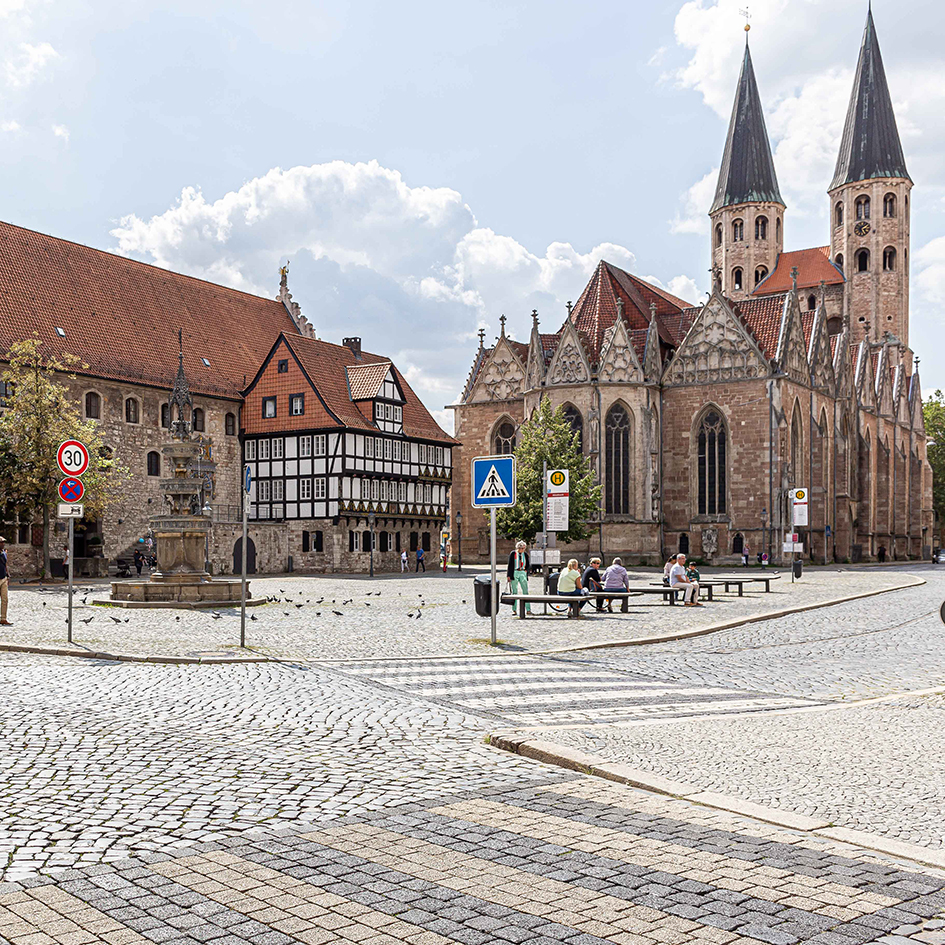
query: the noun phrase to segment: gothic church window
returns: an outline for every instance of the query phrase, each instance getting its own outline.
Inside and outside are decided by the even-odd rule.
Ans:
[[[869,267],[870,257],[869,250],[865,249],[859,249],[855,256],[855,268],[857,272],[865,272],[869,271]]]
[[[90,419],[99,419],[101,416],[101,399],[99,394],[95,392],[88,392],[85,397],[85,409],[86,417]]]
[[[605,486],[605,509],[608,514],[621,515],[630,514],[631,452],[631,422],[628,412],[620,404],[615,404],[608,412],[606,419]]]
[[[516,446],[515,427],[510,421],[506,420],[500,424],[495,432],[493,440],[493,455],[502,455],[513,454]]]
[[[755,240],[766,240],[767,238],[768,221],[766,217],[762,216],[758,216],[755,220]]]
[[[768,275],[768,271],[766,267],[762,266],[763,267],[758,267],[755,271],[755,275],[754,277],[756,286],[762,282]]]
[[[835,225],[839,227],[843,225],[843,206],[842,202],[837,202],[835,209]]]
[[[883,252],[883,271],[894,271],[896,267],[896,250],[892,247],[886,247]]]
[[[793,481],[797,482],[801,471],[800,466],[802,462],[802,442],[803,438],[802,421],[799,406],[796,402],[792,417],[791,432],[791,464]]]
[[[705,416],[700,424],[698,436],[698,514],[703,515],[725,514],[726,509],[726,499],[727,477],[726,473],[727,437],[725,424],[718,411],[710,410]]]
[[[744,240],[744,224],[743,220],[739,219],[733,222],[733,241],[738,242]]]
[[[564,417],[568,422],[572,430],[577,436],[577,447],[579,451],[583,451],[583,421],[582,416],[576,407],[569,403],[565,405],[562,412]]]
[[[890,193],[886,195],[885,194],[883,208],[883,216],[887,218],[891,218],[896,216],[896,199],[895,195]]]
[[[743,287],[743,272],[741,268],[737,268],[733,270],[732,278],[733,282],[733,289],[736,291],[741,291]]]
[[[856,199],[855,207],[857,220],[870,220],[870,198],[867,196],[862,196]]]

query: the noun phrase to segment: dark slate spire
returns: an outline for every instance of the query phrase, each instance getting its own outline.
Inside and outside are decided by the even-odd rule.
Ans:
[[[783,204],[779,190],[771,151],[749,49],[746,41],[745,53],[729,127],[715,197],[710,213],[726,206],[749,202],[774,202]]]
[[[872,15],[869,10],[834,176],[829,191],[847,183],[875,178],[910,178],[907,172]]]

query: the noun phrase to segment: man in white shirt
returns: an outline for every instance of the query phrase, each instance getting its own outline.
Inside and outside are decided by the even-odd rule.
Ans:
[[[698,582],[689,580],[687,576],[685,566],[686,554],[678,554],[675,563],[670,571],[670,587],[674,589],[679,588],[683,591],[685,606],[703,606],[698,602],[699,586]]]

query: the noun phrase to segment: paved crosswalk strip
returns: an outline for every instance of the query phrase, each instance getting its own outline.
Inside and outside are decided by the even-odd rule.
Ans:
[[[418,659],[353,661],[332,664],[342,672],[398,690],[458,706],[474,713],[497,716],[519,725],[537,725],[629,721],[633,722],[662,721],[669,718],[727,714],[801,707],[821,704],[811,700],[767,693],[668,681],[561,658],[534,656],[463,659]]]

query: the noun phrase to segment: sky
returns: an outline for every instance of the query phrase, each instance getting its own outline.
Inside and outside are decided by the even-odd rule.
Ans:
[[[391,356],[446,430],[471,364],[481,326],[491,342],[505,313],[510,335],[526,341],[535,308],[545,331],[557,330],[602,257],[696,303],[709,286],[708,208],[712,197],[745,40],[742,0],[643,3],[638,0],[468,0],[461,4],[324,0],[266,2],[191,0],[0,0],[0,219],[270,297],[278,290],[279,266],[289,261],[289,288],[321,338],[334,342],[358,334],[366,350]],[[751,48],[786,211],[786,249],[828,243],[826,188],[831,178],[867,10],[865,0],[755,0],[749,4]],[[945,59],[941,52],[945,8],[916,0],[874,0],[873,11],[910,174],[915,182],[912,202],[911,345],[921,357],[925,393],[945,384],[945,291]]]

